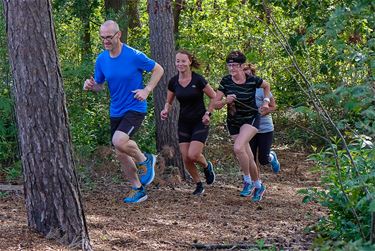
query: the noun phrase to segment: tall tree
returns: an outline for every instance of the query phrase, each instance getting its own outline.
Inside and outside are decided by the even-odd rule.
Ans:
[[[174,3],[173,20],[174,18],[174,32],[175,40],[178,41],[179,35],[179,22],[181,13],[184,8],[185,2],[185,0],[175,0]],[[178,48],[178,45],[177,46]]]
[[[74,165],[71,140],[61,74],[58,59],[50,0],[39,0],[17,1],[3,0],[9,53],[14,81],[13,91],[18,128],[24,179],[24,188],[29,227],[48,237],[57,239],[61,242],[73,246],[81,246],[83,250],[91,250],[90,244],[78,182],[74,169]]]
[[[67,0],[53,0],[53,8],[59,10],[68,8],[71,14],[80,20],[81,26],[82,24],[82,29],[80,35],[81,40],[80,47],[81,61],[90,61],[93,55],[91,45],[92,44],[91,37],[91,19],[95,10],[99,4],[99,0],[73,0],[75,1]]]
[[[108,19],[112,19],[113,13],[117,17],[116,20],[119,24],[120,28],[122,31],[122,35],[121,40],[125,42],[127,41],[128,34],[128,30],[141,26],[141,23],[138,8],[139,4],[139,0],[105,0],[105,5],[106,15]]]
[[[185,174],[184,167],[179,149],[177,130],[177,121],[179,108],[177,102],[174,102],[173,108],[170,113],[169,118],[162,122],[159,115],[164,106],[166,98],[168,80],[176,73],[174,64],[175,58],[175,43],[173,30],[174,28],[172,4],[172,0],[148,0],[148,6],[150,33],[150,45],[152,57],[154,59],[164,67],[165,72],[159,84],[155,90],[154,95],[155,118],[157,121],[156,125],[157,137],[157,150],[160,151],[166,146],[172,147],[174,149],[175,153],[172,159],[166,161],[170,165],[178,166],[183,177],[185,178]]]

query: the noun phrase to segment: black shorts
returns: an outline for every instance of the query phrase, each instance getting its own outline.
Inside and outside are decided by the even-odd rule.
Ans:
[[[227,127],[229,132],[231,136],[239,134],[241,126],[245,124],[248,124],[253,126],[258,129],[259,127],[260,120],[260,116],[257,114],[250,117],[250,118],[239,120],[237,118],[236,123],[232,123],[229,121],[227,121]]]
[[[121,117],[112,117],[110,118],[111,128],[111,139],[112,139],[115,132],[116,131],[121,131],[125,133],[130,136],[134,135],[134,134],[140,127],[147,113],[143,113],[135,111],[128,111]]]
[[[179,143],[188,143],[194,141],[198,141],[204,143],[206,142],[208,135],[209,131],[209,127],[208,125],[204,125],[202,121],[200,120],[196,120],[198,121],[179,121],[178,124],[178,131]]]

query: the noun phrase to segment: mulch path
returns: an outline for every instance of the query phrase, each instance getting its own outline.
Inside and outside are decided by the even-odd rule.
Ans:
[[[285,149],[276,149],[283,170],[277,175],[268,169],[262,169],[262,179],[267,188],[263,201],[256,203],[251,202],[250,198],[243,198],[238,195],[241,189],[240,173],[237,171],[221,169],[214,184],[206,187],[206,192],[201,196],[192,196],[194,185],[189,182],[172,181],[162,182],[160,176],[148,189],[149,200],[135,205],[125,205],[121,200],[129,189],[123,181],[109,182],[105,178],[96,180],[91,189],[83,191],[85,211],[93,250],[181,250],[210,249],[233,250],[254,247],[272,247],[276,250],[310,250],[314,233],[305,230],[325,214],[325,210],[315,203],[302,204],[303,196],[296,193],[300,189],[318,185],[318,177],[310,171],[312,163],[306,160],[306,154]],[[0,197],[0,250],[71,250],[54,240],[48,240],[28,228],[22,190],[7,191],[7,196]]]

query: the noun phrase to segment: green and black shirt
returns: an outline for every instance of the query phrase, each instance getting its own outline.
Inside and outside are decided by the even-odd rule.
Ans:
[[[246,82],[243,84],[236,84],[232,79],[232,75],[228,75],[223,77],[220,83],[218,90],[224,93],[225,97],[231,94],[236,94],[236,99],[232,105],[228,104],[227,109],[227,123],[232,124],[236,124],[240,125],[243,121],[247,121],[256,115],[258,115],[258,110],[255,99],[256,88],[260,88],[263,81],[263,79],[259,77],[255,76],[250,76],[246,75]]]

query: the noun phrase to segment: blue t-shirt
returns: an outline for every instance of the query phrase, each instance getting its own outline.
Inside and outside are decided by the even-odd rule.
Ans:
[[[110,104],[110,117],[121,117],[129,110],[146,113],[147,109],[147,104],[146,100],[142,101],[135,99],[133,91],[137,89],[143,89],[143,77],[142,75],[144,71],[150,72],[154,68],[156,63],[141,52],[124,44],[123,45],[120,55],[114,58],[111,57],[108,50],[106,50],[99,54],[96,60],[95,71],[95,80],[98,84],[102,84],[107,81],[111,99]]]
[[[268,114],[264,116],[260,116],[260,121],[258,131],[258,133],[265,133],[274,131],[274,127],[272,118],[271,114]],[[261,107],[263,103],[264,95],[264,93],[263,88],[258,88],[257,87],[255,96],[256,102],[257,107]],[[270,97],[272,97],[272,95],[270,92]]]

